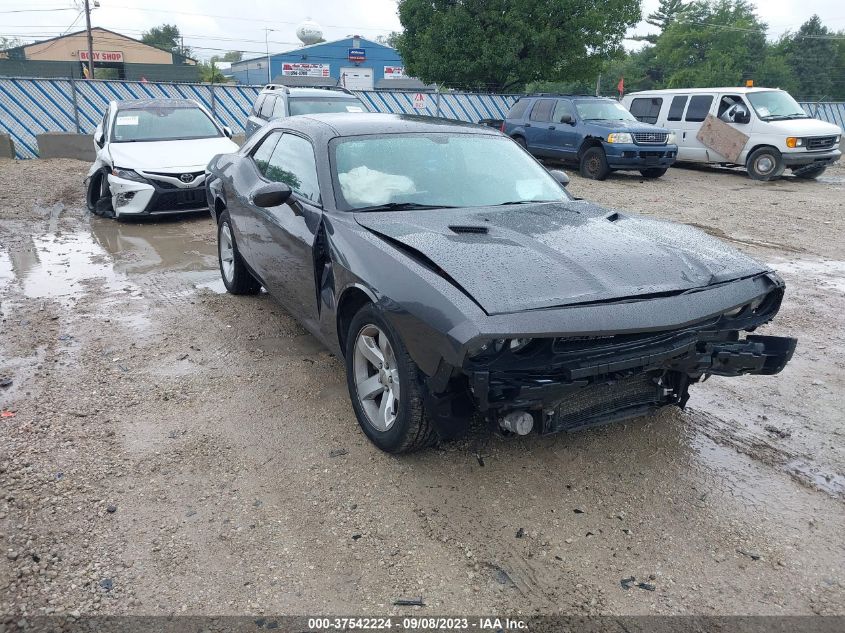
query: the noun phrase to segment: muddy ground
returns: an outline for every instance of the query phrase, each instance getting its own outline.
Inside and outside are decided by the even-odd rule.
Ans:
[[[494,438],[482,447],[483,466],[475,456],[476,437],[410,456],[392,457],[377,451],[358,430],[348,399],[342,365],[265,295],[245,299],[220,293],[212,222],[206,216],[126,225],[90,216],[82,208],[83,163],[71,161],[0,161],[0,377],[12,380],[0,393],[0,529],[0,614],[91,613],[123,614],[494,613],[643,614],[845,614],[845,211],[845,168],[831,169],[820,182],[754,183],[742,174],[709,169],[673,169],[658,182],[620,174],[601,184],[573,177],[571,191],[604,204],[695,224],[777,267],[789,285],[783,310],[763,332],[799,337],[795,360],[777,377],[714,378],[694,389],[687,412],[671,409],[634,421],[571,435],[513,440]],[[395,599],[419,597],[425,607],[393,607]]]

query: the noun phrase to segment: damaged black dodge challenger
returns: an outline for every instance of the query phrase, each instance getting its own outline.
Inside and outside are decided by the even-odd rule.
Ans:
[[[234,294],[258,293],[263,285],[309,331],[344,358],[351,401],[360,426],[377,447],[390,452],[412,451],[463,432],[478,413],[506,432],[520,434],[569,431],[636,416],[666,405],[685,406],[690,386],[710,375],[777,374],[795,351],[796,339],[745,334],[772,320],[780,308],[785,284],[772,270],[695,228],[605,209],[569,196],[564,172],[549,171],[507,137],[492,129],[429,118],[373,114],[323,114],[293,117],[266,126],[235,154],[217,156],[208,167],[207,200],[217,223],[220,271],[227,290]]]

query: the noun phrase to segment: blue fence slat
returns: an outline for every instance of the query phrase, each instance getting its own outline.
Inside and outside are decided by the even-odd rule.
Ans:
[[[236,133],[242,133],[249,112],[262,85],[216,85],[212,88],[207,84],[185,84],[125,81],[48,79],[0,77],[0,131],[9,134],[15,142],[17,158],[37,158],[36,135],[45,132],[76,131],[76,123],[73,110],[74,96],[77,108],[80,133],[92,134],[109,101],[138,98],[185,98],[197,100],[213,111],[218,120]],[[511,94],[425,93],[425,108],[414,109],[414,93],[405,91],[363,91],[356,93],[371,111],[428,115],[476,123],[483,118],[503,118],[519,96]],[[836,124],[845,130],[845,103],[837,102],[805,103],[800,104],[810,116]]]

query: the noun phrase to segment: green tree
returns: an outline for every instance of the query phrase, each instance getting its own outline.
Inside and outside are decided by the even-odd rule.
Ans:
[[[16,37],[0,36],[0,51],[21,46],[23,43],[21,39]]]
[[[804,23],[794,35],[788,35],[784,44],[785,57],[788,64],[792,69],[797,79],[796,97],[809,100],[831,99],[834,95],[834,77],[837,72],[834,68],[835,61],[839,52],[838,40],[833,39],[834,33],[824,26],[817,15],[813,15],[808,21]]]
[[[379,35],[375,37],[375,41],[386,46],[390,47],[395,48],[400,32],[393,31],[387,35]]]
[[[641,14],[638,0],[610,0],[600,3],[589,0],[399,0],[398,11],[404,30],[397,38],[396,45],[410,74],[428,82],[435,82],[453,87],[498,90],[516,90],[533,81],[575,81],[593,79],[606,61],[624,55],[622,40],[627,29],[639,21]]]
[[[218,62],[228,62],[232,63],[241,61],[244,54],[240,51],[228,51],[223,56],[215,55],[211,57],[211,61]]]
[[[207,83],[222,83],[226,81],[226,78],[216,65],[216,61],[213,59],[208,63],[200,63],[199,65],[200,81]]]
[[[658,9],[647,16],[645,20],[648,24],[658,27],[660,33],[654,34],[649,34],[642,36],[635,36],[633,39],[640,41],[646,41],[654,44],[662,33],[670,23],[674,21],[685,8],[683,0],[661,0]]]
[[[188,57],[191,53],[191,49],[182,45],[182,36],[177,25],[163,24],[142,33],[141,41],[147,44]]]

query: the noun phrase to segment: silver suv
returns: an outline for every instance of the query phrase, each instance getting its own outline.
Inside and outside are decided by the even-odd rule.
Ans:
[[[296,115],[332,112],[344,112],[357,113],[369,111],[365,104],[350,91],[342,87],[294,88],[276,84],[267,84],[260,92],[252,108],[245,127],[245,135],[247,139],[258,129],[269,121]]]

